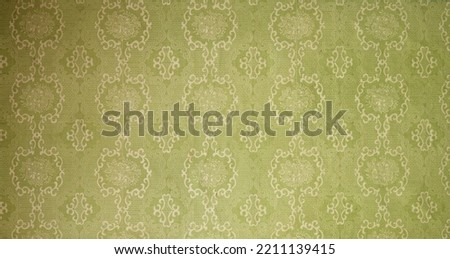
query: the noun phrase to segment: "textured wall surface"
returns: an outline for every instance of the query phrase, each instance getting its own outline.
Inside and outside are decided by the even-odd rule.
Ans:
[[[199,238],[449,238],[450,231],[450,2],[429,0],[369,1],[330,0],[319,1],[223,0],[186,1],[180,0],[106,0],[102,1],[74,0],[1,0],[0,23],[0,238]],[[124,101],[129,101],[137,111],[154,110],[158,121],[162,110],[170,110],[177,101],[184,107],[192,101],[201,111],[262,110],[266,102],[281,110],[303,111],[313,109],[324,112],[326,100],[331,100],[335,108],[348,110],[341,122],[348,134],[342,136],[336,131],[331,135],[285,137],[283,133],[273,137],[261,132],[255,136],[241,136],[237,133],[244,127],[236,122],[233,136],[176,136],[171,123],[168,136],[137,136],[134,123],[131,136],[105,137],[100,134],[105,127],[100,117],[107,110],[121,110]]]

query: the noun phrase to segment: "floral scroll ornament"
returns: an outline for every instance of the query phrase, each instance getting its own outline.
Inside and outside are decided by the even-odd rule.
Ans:
[[[388,220],[386,221],[378,220],[374,222],[370,222],[369,220],[364,220],[363,224],[360,229],[358,233],[358,238],[373,239],[391,239],[408,238],[408,232],[404,226],[400,219],[395,221]]]
[[[408,109],[409,99],[407,88],[401,75],[393,76],[387,76],[384,80],[380,80],[378,76],[374,77],[364,74],[358,86],[358,92],[355,98],[357,104],[357,108],[360,113],[364,123],[368,123],[370,121],[383,122],[387,123],[393,121],[400,122]]]
[[[48,222],[42,222],[38,225],[36,225],[31,222],[25,222],[20,219],[17,223],[15,228],[12,233],[12,238],[17,239],[53,239],[62,237],[62,233],[59,228],[55,220]]]
[[[357,182],[365,197],[371,194],[378,196],[381,196],[390,194],[401,195],[407,185],[410,172],[407,159],[400,147],[393,149],[388,148],[382,152],[378,149],[371,149],[364,147],[357,161],[357,166],[355,170],[355,174],[357,178]]]
[[[261,148],[261,144],[265,141],[267,140],[267,135],[264,131],[260,131],[256,136],[246,136],[240,135],[240,141],[244,143],[246,148],[251,152],[259,152],[257,151]],[[247,124],[244,128],[245,131],[251,131],[252,129],[252,127],[248,125]]]
[[[316,147],[309,148],[305,148],[303,139],[296,137],[289,143],[289,149],[285,151],[278,149],[274,157],[271,162],[271,167],[269,170],[269,177],[272,188],[275,190],[275,193],[278,198],[285,196],[295,195],[306,195],[317,196],[319,189],[323,182],[323,178],[325,171],[322,157]]]
[[[158,204],[156,204],[153,208],[153,215],[154,215],[159,218],[159,222],[165,227],[171,227],[174,222],[175,218],[179,216],[180,214],[180,207],[176,204],[175,204],[174,200],[170,194],[165,194],[159,199]]]
[[[169,124],[168,127],[168,134],[165,136],[153,136],[153,140],[157,143],[159,148],[161,149],[163,153],[171,153],[175,143],[179,140],[180,140],[180,135],[175,132],[173,126],[174,125]],[[155,123],[155,125],[161,125],[160,121],[159,123]],[[162,126],[161,127],[159,130],[161,130]]]
[[[333,220],[335,221],[337,225],[343,225],[347,219],[348,215],[353,212],[353,204],[349,203],[347,198],[343,192],[337,192],[333,198],[332,197],[332,201],[327,207],[327,212],[331,214],[333,216]]]
[[[344,152],[348,145],[348,143],[354,139],[353,134],[346,122],[342,119],[342,127],[345,131],[348,134],[344,135],[341,135],[334,127],[332,130],[332,134],[328,135],[327,138],[329,140],[333,143],[333,147],[339,152]]]
[[[226,0],[220,3],[215,0],[211,3],[190,1],[191,2],[184,16],[184,20],[182,23],[182,28],[184,31],[184,36],[191,50],[197,49],[199,48],[208,49],[212,48],[217,49],[221,48],[227,50],[229,49],[236,36],[237,23],[236,22],[236,15],[231,6],[230,2]]]
[[[259,223],[261,219],[267,212],[267,208],[262,203],[261,205],[261,200],[258,196],[257,194],[252,194],[250,195],[249,195],[245,202],[246,203],[241,206],[240,207],[240,215],[244,217],[249,226],[257,226]]]
[[[303,206],[306,196],[316,197],[323,182],[325,173],[325,169],[322,157],[317,147],[307,147],[301,136],[294,136],[290,142],[287,150],[277,149],[273,158],[268,172],[269,180],[277,198],[287,198],[291,211],[288,217],[288,223],[278,222],[275,225],[275,229],[271,236],[274,238],[319,238],[323,236],[318,221],[314,220],[310,222],[307,221],[303,210]]]
[[[227,148],[223,149],[219,149],[216,140],[208,136],[202,144],[202,149],[191,149],[184,163],[184,167],[181,174],[189,194],[192,199],[200,197],[205,210],[200,223],[192,222],[189,225],[186,236],[192,238],[204,237],[213,238],[229,238],[236,237],[229,222],[220,223],[216,211],[217,204],[220,197],[229,198],[232,192],[235,187],[238,173],[235,160],[232,155],[231,151]]]
[[[310,75],[312,76],[303,75],[298,80],[288,77],[277,76],[277,77],[271,89],[271,94],[269,98],[272,108],[276,110],[295,111],[294,115],[295,117],[297,113],[302,115],[306,111],[314,109],[320,112],[324,109],[325,101],[325,97],[322,84],[320,82],[317,74]],[[292,120],[292,118],[287,118],[288,120]]]
[[[305,201],[304,197],[300,195],[298,200],[291,196],[288,201],[291,211],[290,215],[288,217],[288,221],[286,225],[282,222],[277,222],[275,225],[275,229],[271,236],[273,238],[300,239],[312,239],[323,238],[323,233],[320,228],[319,222],[315,220],[309,222],[306,220],[306,216],[303,209]]]
[[[14,210],[15,210],[15,206],[14,205],[6,195],[0,195],[0,222],[4,220],[9,220],[9,217]]]
[[[421,47],[416,56],[412,61],[412,67],[416,69],[417,73],[419,74],[421,78],[427,78],[431,75],[432,71],[437,65],[437,59],[430,54],[432,54],[428,47]]]
[[[175,71],[180,68],[180,60],[174,54],[174,52],[170,46],[163,46],[161,50],[158,52],[158,56],[153,59],[153,67],[159,71],[160,77],[161,75],[164,80],[170,80],[174,74]]]
[[[347,71],[353,64],[353,62],[352,58],[348,56],[344,46],[336,46],[332,53],[332,56],[327,59],[327,66],[331,67],[332,69],[333,74],[338,78],[344,78]]]
[[[226,222],[222,224],[215,220],[199,224],[192,222],[191,223],[187,232],[184,238],[199,239],[197,238],[219,239],[226,239],[235,238],[236,235],[233,231],[230,223]]]
[[[439,174],[441,178],[441,181],[448,196],[450,196],[450,151],[450,147],[449,145],[446,149],[445,153],[441,161],[441,164],[439,170]]]
[[[66,65],[76,77],[77,78],[83,78],[87,74],[89,69],[94,66],[94,60],[90,55],[89,57],[88,52],[86,48],[82,45],[77,45],[70,55],[66,60]]]
[[[93,206],[88,202],[88,198],[86,197],[84,193],[76,193],[72,198],[68,204],[66,206],[66,214],[69,215],[76,225],[83,225],[87,220],[89,216],[93,214]]]
[[[66,136],[67,140],[71,141],[72,142],[72,146],[74,147],[76,151],[83,151],[87,147],[87,143],[93,139],[93,132],[87,128],[87,126],[84,120],[82,119],[77,119],[73,124],[71,129],[67,134]]]
[[[391,2],[387,1],[376,0],[373,4],[365,0],[362,5],[356,17],[357,21],[355,25],[358,38],[361,42],[364,49],[367,50],[371,48],[377,49],[382,48],[401,50],[408,36],[409,23],[407,21],[407,14],[400,2],[394,1]]]
[[[421,223],[427,223],[431,220],[432,216],[432,214],[436,212],[437,210],[437,205],[431,198],[431,197],[428,192],[421,192],[417,199],[417,200],[412,206],[412,212],[416,214]]]
[[[244,55],[239,61],[240,67],[250,79],[257,79],[261,73],[262,70],[267,67],[266,60],[261,55],[261,53],[258,48],[255,46],[249,48]]]
[[[406,41],[408,34],[409,24],[407,21],[407,14],[400,2],[394,1],[387,1],[375,0],[373,3],[365,0],[357,14],[357,21],[355,25],[357,32],[357,36],[365,50],[372,48],[377,49],[383,48],[401,50]]]
[[[444,11],[441,16],[441,21],[439,25],[439,30],[441,31],[441,35],[442,39],[443,40],[446,47],[447,51],[450,51],[450,2],[447,2],[446,7],[444,10]]]
[[[301,223],[297,221],[293,224],[283,225],[279,221],[275,226],[276,230],[272,233],[271,238],[275,238],[280,239],[278,238],[289,239],[318,239],[323,238],[323,233],[320,229],[319,222],[315,220],[311,222],[305,222]]]
[[[441,94],[439,97],[439,101],[441,105],[441,110],[443,113],[446,119],[447,123],[450,123],[450,75],[447,75],[446,80],[443,85],[442,87]]]
[[[38,150],[19,147],[14,156],[10,170],[10,174],[18,195],[21,196],[25,194],[30,194],[34,193],[39,194],[46,194],[55,196],[63,182],[64,171],[62,167],[62,160],[55,148]]]
[[[131,77],[126,75],[124,79],[118,75],[112,75],[104,74],[101,82],[97,89],[97,92],[95,96],[98,111],[102,114],[109,110],[116,110],[118,111],[123,110],[123,106],[125,102],[130,102],[130,109],[138,110],[144,114],[149,110],[150,97],[149,93],[150,91],[143,75],[139,75],[136,77]]]
[[[257,6],[259,2],[259,0],[248,0],[248,4],[251,6]]]
[[[412,131],[412,140],[416,142],[421,151],[426,151],[430,149],[432,145],[433,141],[437,140],[437,134],[435,130],[433,130],[432,126],[429,120],[427,119],[422,119],[415,130]]]
[[[324,23],[322,19],[322,14],[316,1],[312,1],[308,4],[303,1],[293,0],[287,3],[277,2],[274,10],[271,15],[269,25],[269,30],[271,38],[274,43],[277,50],[294,48],[294,46],[301,47],[308,47],[312,49],[316,49],[319,41],[322,37],[322,31],[324,27]]]
[[[190,103],[195,103],[195,109],[202,112],[213,111],[218,111],[223,114],[227,114],[231,111],[235,111],[238,100],[238,96],[236,94],[236,89],[229,75],[221,76],[216,76],[211,79],[204,77],[198,77],[194,75],[191,75],[184,89],[184,93],[180,104],[187,110]],[[198,116],[197,119],[201,119]]]
[[[97,178],[97,183],[101,190],[103,196],[116,195],[136,196],[142,198],[149,186],[151,173],[150,164],[143,149],[133,150],[131,148],[131,144],[128,139],[121,137],[115,142],[116,149],[110,149],[104,148],[97,162],[97,167],[95,171],[95,175]]]
[[[18,74],[15,82],[12,88],[12,93],[10,97],[10,101],[12,105],[12,109],[19,123],[26,121],[42,122],[49,121],[55,124],[62,110],[64,100],[64,96],[62,92],[62,87],[55,74],[43,77],[38,81],[32,79],[34,78]]]
[[[139,50],[143,50],[145,43],[148,41],[151,27],[150,16],[149,12],[147,11],[143,2],[134,3],[130,2],[119,4],[114,4],[108,0],[105,1],[97,15],[98,19],[95,25],[97,31],[97,35],[104,49],[117,48],[120,46],[125,46],[131,48],[135,48]]]
[[[450,236],[450,219],[447,219],[446,225],[444,227],[442,231],[442,238],[449,238]]]
[[[57,3],[53,3],[42,5],[38,5],[33,2],[29,4],[24,2],[19,2],[12,16],[12,20],[10,25],[12,36],[15,41],[18,48],[21,49],[26,47],[30,47],[34,48],[36,43],[43,47],[48,47],[55,48],[57,43],[61,40],[63,33],[63,28],[64,28],[62,12]]]
[[[222,150],[218,148],[216,139],[207,137],[202,145],[203,149],[201,150],[191,149],[185,162],[182,172],[184,183],[192,199],[193,198],[205,195],[213,197],[229,197],[236,184],[236,178],[238,173],[236,168],[236,164],[231,152],[228,148]]]
[[[121,225],[116,222],[111,223],[106,221],[102,222],[101,230],[97,234],[97,238],[123,239],[145,239],[149,238],[145,230],[144,222],[138,222],[134,224],[127,223],[126,225]]]

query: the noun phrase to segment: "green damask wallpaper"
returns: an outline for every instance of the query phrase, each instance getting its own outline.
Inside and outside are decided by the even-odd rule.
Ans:
[[[360,1],[338,0],[190,0],[102,0],[0,0],[0,238],[449,238],[450,231],[450,2],[434,0],[372,0]],[[202,111],[262,110],[266,102],[277,110],[292,110],[297,115],[311,109],[325,113],[325,101],[332,101],[335,114],[339,108],[348,110],[339,122],[348,134],[342,135],[336,130],[313,137],[306,134],[269,136],[264,130],[253,136],[241,135],[238,131],[250,128],[238,123],[232,125],[233,135],[209,136],[203,132],[198,136],[179,136],[174,129],[175,122],[169,118],[168,135],[137,135],[137,120],[131,120],[131,134],[108,137],[101,134],[107,128],[101,116],[111,110],[122,111],[125,100],[138,112],[155,111],[155,128],[161,127],[162,111],[172,109],[175,103],[186,109],[191,102]],[[312,121],[314,127],[323,126],[322,120]],[[294,122],[289,120],[280,129],[293,126]],[[201,128],[201,120],[193,124]]]

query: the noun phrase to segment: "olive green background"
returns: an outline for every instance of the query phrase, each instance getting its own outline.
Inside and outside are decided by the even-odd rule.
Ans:
[[[449,238],[450,231],[450,2],[428,0],[370,1],[327,0],[322,1],[216,0],[193,1],[171,0],[106,0],[102,1],[70,0],[64,1],[50,0],[22,1],[0,0],[0,238],[346,238]],[[323,112],[326,99],[333,101],[334,109],[348,110],[341,122],[349,135],[332,135],[284,137],[284,131],[293,125],[291,120],[273,137],[261,133],[253,137],[239,136],[242,125],[235,123],[233,137],[176,136],[171,125],[168,136],[137,136],[134,122],[131,137],[103,137],[101,115],[109,109],[121,110],[123,101],[130,101],[134,110],[154,110],[159,124],[161,110],[170,110],[177,101],[184,107],[192,101],[201,111],[261,110],[268,101],[278,110],[294,109],[297,119],[306,110],[315,109]],[[314,126],[323,127],[323,119],[315,122]]]

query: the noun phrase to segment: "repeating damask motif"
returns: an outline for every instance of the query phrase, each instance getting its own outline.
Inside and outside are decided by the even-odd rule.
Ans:
[[[346,51],[343,46],[336,46],[332,53],[332,56],[327,59],[327,65],[332,68],[333,72],[334,75],[338,78],[344,78],[345,74],[346,74],[348,69],[353,65],[353,61],[351,57],[348,56]]]
[[[437,59],[433,57],[431,52],[428,47],[421,47],[416,56],[412,61],[412,67],[416,69],[418,74],[423,78],[428,78],[430,75],[432,71],[437,65]]]
[[[104,149],[97,161],[97,167],[94,174],[97,178],[97,184],[104,198],[105,197],[114,196],[114,202],[117,208],[117,211],[114,222],[103,221],[100,231],[96,234],[100,238],[109,237],[148,237],[143,222],[132,223],[130,217],[129,210],[133,196],[142,199],[149,186],[151,173],[150,164],[143,149],[132,150],[131,144],[127,138],[121,138],[115,141],[115,149]]]
[[[449,27],[450,22],[450,18],[449,20],[450,14],[450,3],[447,3],[446,7],[444,10],[444,11],[441,16],[441,21],[439,25],[439,30],[440,28],[442,39],[447,49],[447,51],[450,51],[450,35],[449,30],[450,32],[450,25]]]
[[[272,237],[299,238],[318,238],[323,237],[323,233],[320,229],[319,223],[315,220],[309,222],[305,220],[306,215],[303,209],[306,197],[317,197],[324,178],[325,172],[323,160],[319,151],[315,146],[309,149],[305,148],[303,139],[294,137],[289,144],[289,149],[286,151],[278,149],[274,157],[271,162],[271,166],[269,170],[269,177],[271,185],[278,199],[286,196],[291,210],[288,223],[277,222]]]
[[[230,237],[235,236],[229,221],[220,224],[216,209],[220,198],[229,198],[236,184],[236,179],[238,175],[235,159],[229,149],[220,149],[214,138],[206,138],[202,145],[204,149],[200,150],[191,149],[184,163],[184,167],[181,173],[186,187],[191,198],[201,198],[204,209],[203,220],[201,223],[191,222],[186,236],[191,237],[198,235],[206,237],[211,236]]]
[[[153,214],[159,218],[159,222],[165,227],[170,227],[174,222],[174,218],[178,217],[180,214],[180,207],[176,204],[175,204],[173,199],[170,194],[164,194],[158,202],[158,204],[154,206],[153,210]]]
[[[71,54],[66,60],[66,65],[77,78],[82,78],[86,75],[88,71],[93,65],[93,57],[89,56],[88,52],[84,46],[82,45],[77,45]]]
[[[445,118],[449,124],[450,122],[450,75],[447,75],[446,81],[443,83],[441,94],[439,98],[439,101],[441,105],[441,109],[444,114]]]
[[[72,142],[72,146],[78,151],[82,151],[87,147],[87,143],[91,140],[93,139],[93,132],[87,128],[87,126],[84,120],[82,119],[77,119],[72,126],[70,131],[68,132],[67,133],[67,140],[71,141]]]
[[[428,192],[422,192],[417,199],[417,202],[412,205],[412,211],[417,214],[417,216],[421,223],[428,223],[432,217],[432,214],[436,212],[437,210],[437,203],[433,202]]]
[[[93,206],[88,202],[86,197],[84,193],[76,193],[70,201],[66,206],[66,212],[77,225],[83,225],[91,214],[93,213]]]
[[[175,56],[174,55],[173,51],[170,46],[164,46],[159,52],[157,57],[153,60],[153,66],[158,70],[160,75],[166,80],[170,80],[173,75],[174,75],[174,71],[178,69],[180,66],[179,59]]]
[[[3,2],[0,36],[0,145],[0,238],[354,238],[450,238],[450,147],[449,142],[450,110],[450,3],[443,1],[364,0],[360,1],[276,0],[195,0],[185,1],[101,0],[97,1],[18,0]],[[177,134],[175,120],[163,117],[161,111],[170,111],[177,102],[180,109],[188,109],[192,103],[201,113],[211,110],[223,113],[253,109],[258,112],[259,133],[253,135],[239,135],[240,131],[251,130],[251,125],[243,125],[238,117],[223,121],[222,135],[204,134],[182,136]],[[130,103],[130,109],[146,115],[153,111],[152,120],[145,119],[145,133],[150,122],[157,132],[167,123],[166,134],[137,137],[138,121],[134,115],[126,126],[122,115],[125,101]],[[310,109],[320,112],[324,116],[310,119],[310,127],[323,129],[322,135],[311,137],[302,132],[290,137],[282,131],[306,126],[301,116]],[[122,123],[119,136],[107,137],[100,133],[112,125],[105,125],[101,115],[110,110],[121,111],[121,116],[108,116],[111,123]],[[261,116],[265,103],[278,113],[271,118],[277,137],[263,130],[265,126]],[[335,128],[326,132],[327,122],[339,110],[347,110],[339,123],[347,134],[343,135]],[[279,116],[281,110],[292,110],[294,117]],[[200,117],[192,126],[203,129]],[[131,129],[129,137],[124,134],[125,126]],[[333,107],[330,115],[327,103],[331,100]],[[229,125],[233,136],[225,135]]]
[[[229,50],[236,36],[236,31],[238,26],[236,20],[236,15],[232,8],[230,1],[226,0],[222,2],[218,1],[191,1],[184,16],[184,20],[181,25],[184,32],[184,37],[187,42],[190,50],[201,49],[205,64],[203,71],[207,71],[209,67],[213,67],[218,55],[217,51],[220,49]]]
[[[259,51],[257,47],[250,47],[242,58],[239,60],[241,69],[245,70],[246,75],[251,79],[257,79],[263,69],[266,68],[266,60],[261,56],[261,52]]]
[[[441,178],[442,183],[445,189],[445,191],[450,197],[450,173],[449,175],[450,170],[448,167],[450,159],[450,146],[447,146],[447,148],[443,158],[442,157],[441,165],[439,169],[439,174]]]
[[[353,206],[348,200],[344,193],[340,192],[337,192],[333,198],[331,203],[327,206],[327,212],[333,215],[333,218],[338,225],[343,225],[347,219],[348,215],[353,212]]]
[[[412,138],[417,144],[422,151],[426,151],[430,149],[432,145],[433,141],[437,140],[437,135],[436,131],[432,129],[432,126],[429,120],[421,120],[417,127],[412,133]]]
[[[16,118],[17,122],[26,125],[31,132],[31,139],[26,146],[17,146],[12,159],[9,171],[17,195],[27,197],[31,207],[28,217],[20,217],[17,221],[12,232],[12,237],[17,238],[61,237],[62,233],[59,229],[58,222],[54,219],[49,219],[45,217],[43,205],[47,198],[56,196],[62,184],[65,173],[61,156],[56,147],[45,143],[43,132],[48,123],[57,123],[65,100],[62,86],[56,73],[48,73],[43,62],[47,50],[56,48],[62,37],[64,25],[61,10],[57,2],[41,3],[27,3],[19,1],[16,5],[12,15],[12,19],[10,24],[11,34],[17,48],[28,54],[32,60],[28,72],[24,73],[18,72],[12,85],[12,92],[9,99],[12,111]]]
[[[244,204],[240,207],[240,214],[245,217],[247,223],[251,226],[257,226],[261,220],[261,217],[265,216],[267,213],[266,207],[262,204],[260,198],[255,194],[251,194],[247,199]]]

